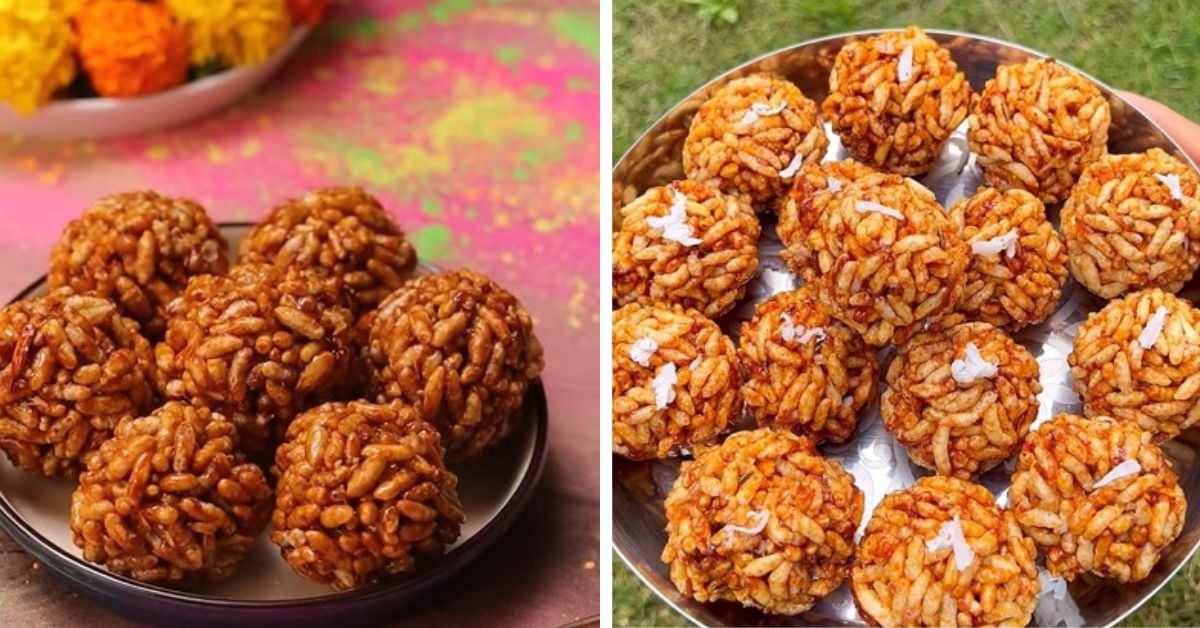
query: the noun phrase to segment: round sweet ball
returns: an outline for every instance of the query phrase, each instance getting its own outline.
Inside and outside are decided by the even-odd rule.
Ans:
[[[759,425],[790,429],[819,443],[826,441],[840,443],[847,441],[855,431],[860,411],[874,399],[878,366],[873,349],[869,349],[858,334],[824,312],[808,287],[778,294],[757,305],[751,319],[742,325],[737,356],[743,373],[742,398]]]
[[[413,406],[424,420],[439,428],[448,461],[456,462],[475,458],[509,434],[522,418],[521,410],[527,389],[537,380],[544,366],[543,348],[534,333],[532,316],[515,296],[484,275],[466,269],[419,277],[406,283],[381,303],[370,329],[364,354],[372,393],[381,401],[400,400]]]
[[[139,334],[137,323],[120,315],[115,304],[101,297],[76,295],[61,288],[46,295],[14,303],[0,310],[0,446],[15,466],[42,475],[74,478],[91,454],[109,437],[120,419],[150,410],[154,400],[151,378],[152,351],[149,342]]]
[[[836,56],[830,76],[830,93],[823,103],[823,113],[854,158],[879,170],[909,176],[924,174],[932,168],[946,141],[967,116],[971,95],[970,85],[947,51],[917,27],[894,31],[846,44]]]
[[[296,199],[289,199],[276,206],[244,239],[239,248],[239,263],[266,263],[286,267],[321,268],[341,278],[357,315],[370,310],[401,285],[415,270],[417,259],[414,247],[377,199],[358,187],[330,187],[313,190]]]
[[[742,406],[739,388],[741,377],[734,345],[713,322],[697,311],[675,306],[634,304],[623,307],[613,313],[612,334],[612,401],[612,446],[615,453],[633,460],[663,458],[689,453],[694,448],[712,444],[741,416]]]
[[[284,441],[276,451],[275,464],[279,475],[270,541],[279,546],[285,562],[306,579],[344,591],[418,569],[421,562],[440,556],[458,538],[465,515],[456,492],[457,477],[445,467],[439,430],[422,419],[417,410],[403,403],[378,405],[362,401],[322,404],[298,416],[289,427]]]
[[[995,77],[987,82],[983,91],[975,100],[969,119],[968,142],[970,151],[976,155],[986,185],[1002,190],[1016,188],[1028,191],[1047,203],[1059,202],[1066,198],[1085,167],[1105,154],[1111,115],[1108,101],[1091,81],[1051,59],[1032,59],[1022,63],[999,66]]]
[[[701,450],[694,461],[683,462],[679,476],[665,501],[668,538],[661,557],[668,565],[671,580],[682,594],[701,602],[727,600],[776,615],[796,615],[807,610],[838,587],[847,576],[854,554],[854,535],[863,515],[864,495],[841,465],[818,454],[810,439],[782,430],[762,428],[733,434],[723,444]]]
[[[80,63],[87,72],[91,84],[100,95],[108,97],[135,97],[162,91],[179,85],[186,80],[189,63],[188,37],[185,31],[174,19],[169,9],[162,5],[131,0],[91,0],[81,6],[73,16]]]
[[[816,253],[816,293],[826,311],[860,334],[870,346],[900,345],[928,324],[953,311],[961,295],[969,253],[957,227],[929,190],[909,178],[886,174],[868,175],[843,190],[820,216],[817,227],[821,232]]]
[[[816,251],[820,250],[820,231],[817,227],[821,215],[844,188],[878,171],[852,159],[836,162],[809,163],[802,166],[794,179],[786,197],[780,207],[776,231],[785,248],[779,255],[793,273],[810,283],[815,281]]]
[[[1175,293],[1192,277],[1200,263],[1200,179],[1189,166],[1155,147],[1144,153],[1105,156],[1087,167],[1061,210],[1061,222],[1068,249],[1070,268],[1075,278],[1096,295],[1109,299],[1143,288],[1160,288]]]
[[[998,507],[990,491],[975,483],[951,477],[931,476],[920,478],[909,488],[886,495],[873,512],[860,543],[851,576],[851,591],[861,614],[870,624],[887,627],[902,626],[1024,626],[1030,623],[1041,590],[1036,564],[1037,551],[1034,542],[1022,532],[1013,514]]]
[[[612,275],[614,299],[621,305],[632,303],[672,303],[699,310],[706,316],[716,318],[730,311],[743,296],[759,265],[757,243],[762,230],[757,217],[743,202],[708,185],[691,181],[677,181],[669,185],[652,188],[620,210],[620,224],[614,235]]]
[[[116,194],[102,198],[79,218],[69,223],[51,254],[48,281],[51,288],[68,287],[78,293],[91,293],[113,300],[125,315],[138,321],[148,338],[157,339],[165,330],[167,305],[182,291],[190,277],[205,274],[223,274],[228,270],[227,243],[201,205],[187,199],[166,197],[149,191]]]
[[[728,194],[741,197],[757,211],[774,211],[777,198],[783,194],[801,164],[820,162],[828,145],[816,103],[806,97],[798,87],[781,77],[770,74],[756,74],[732,80],[702,104],[692,120],[683,148],[683,167],[687,178],[708,184]]]
[[[205,275],[191,279],[182,295],[170,304],[165,338],[155,346],[155,383],[166,399],[184,400],[213,408],[238,426],[242,445],[250,452],[262,452],[296,414],[313,405],[341,393],[353,374],[354,357],[349,341],[354,319],[338,281],[316,270],[282,269],[258,263],[233,267],[228,276]]]
[[[1000,330],[987,323],[976,322],[962,324],[917,335],[900,348],[888,370],[880,410],[888,431],[905,447],[914,462],[941,475],[969,479],[999,464],[1016,452],[1038,412],[1037,394],[1041,391],[1039,365],[1031,354]]]
[[[1181,533],[1187,504],[1176,474],[1160,448],[1152,442],[1151,435],[1132,422],[1100,416],[1088,418],[1062,413],[1033,432],[1023,445],[1008,495],[1009,507],[1026,533],[1037,543],[1050,573],[1070,581],[1085,573],[1123,583],[1145,580],[1165,549]]]
[[[104,565],[109,571],[143,581],[171,584],[183,582],[224,580],[234,573],[269,519],[271,489],[261,468],[246,461],[238,448],[237,427],[218,413],[179,402],[169,402],[145,417],[123,419],[112,436],[89,461],[71,498],[69,522],[75,544],[83,550],[84,559]]]
[[[1074,389],[1082,398],[1086,416],[1109,416],[1135,422],[1158,442],[1173,438],[1200,420],[1200,311],[1189,302],[1157,288],[1133,293],[1108,303],[1102,310],[1090,314],[1077,331],[1072,352],[1068,357]]]
[[[967,268],[963,296],[955,309],[967,319],[984,322],[1013,331],[1042,322],[1055,311],[1068,275],[1066,246],[1047,218],[1044,204],[1029,192],[1018,189],[1003,191],[985,187],[968,198],[961,199],[950,208],[950,214],[963,230],[963,237],[970,249],[971,257]]]

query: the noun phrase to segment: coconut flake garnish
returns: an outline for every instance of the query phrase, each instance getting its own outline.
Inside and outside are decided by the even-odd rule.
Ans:
[[[872,212],[882,214],[900,220],[904,220],[904,215],[898,211],[894,209],[871,201],[857,200],[855,204],[855,208],[858,212],[865,213]]]
[[[1009,258],[1015,258],[1019,235],[1016,229],[1012,229],[1006,233],[987,240],[977,241],[972,242],[972,253],[984,256],[998,256],[1002,251],[1007,253]]]
[[[1173,199],[1178,200],[1182,200],[1183,196],[1180,177],[1177,173],[1171,173],[1166,175],[1160,174],[1155,174],[1156,178],[1165,185],[1167,186]]]
[[[1097,482],[1093,486],[1093,490],[1098,489],[1130,476],[1133,476],[1141,472],[1142,468],[1139,462],[1135,459],[1130,459],[1122,462],[1115,466]]]
[[[652,386],[655,396],[656,408],[660,410],[665,409],[675,398],[675,392],[674,387],[677,381],[676,365],[672,362],[667,362],[660,367],[652,382]]]
[[[840,192],[843,186],[840,180],[834,177],[829,177],[826,182],[828,190],[832,193]]]
[[[645,337],[636,341],[631,347],[629,351],[630,358],[643,367],[648,367],[650,358],[658,350],[658,344],[653,338]]]
[[[984,360],[974,342],[967,344],[965,359],[955,359],[951,365],[951,374],[956,381],[962,384],[969,384],[981,378],[991,378],[995,376],[998,370],[997,365]]]
[[[773,108],[769,104],[755,101],[744,115],[739,124],[752,124],[758,120],[761,116],[770,116],[780,114],[786,106],[786,102],[782,102]]]
[[[779,171],[779,176],[782,178],[792,178],[801,166],[803,161],[803,155],[798,152],[794,156],[787,167]]]
[[[1041,588],[1035,611],[1036,625],[1045,626],[1055,626],[1064,625],[1070,627],[1084,626],[1086,624],[1075,601],[1069,596],[1068,584],[1065,579],[1051,574],[1039,567],[1039,577]]]
[[[975,555],[973,551],[966,541],[959,517],[955,515],[951,520],[944,522],[939,530],[938,535],[926,542],[926,552],[934,552],[948,547],[953,549],[955,564],[958,571],[962,572],[974,561]]]
[[[752,511],[748,517],[752,525],[748,527],[740,526],[733,524],[727,524],[723,529],[729,537],[734,533],[739,533],[753,536],[762,532],[770,518],[770,513],[765,509],[760,511]]]
[[[782,325],[780,331],[781,338],[786,342],[791,342],[798,339],[799,344],[805,344],[810,340],[815,337],[820,341],[824,340],[826,336],[825,328],[817,327],[808,330],[802,325],[797,327],[788,313],[784,312],[781,316]]]
[[[648,226],[662,230],[662,238],[678,242],[686,246],[694,246],[699,244],[703,241],[694,237],[690,226],[686,221],[686,208],[687,196],[677,190],[673,189],[673,202],[667,215],[662,217],[647,217],[646,222]]]
[[[913,69],[913,50],[911,45],[905,47],[899,58],[897,73],[898,80],[902,83],[907,81],[911,78]]]
[[[1165,325],[1168,309],[1163,306],[1159,306],[1143,328],[1138,337],[1137,341],[1143,349],[1149,349],[1154,346],[1162,331]]]

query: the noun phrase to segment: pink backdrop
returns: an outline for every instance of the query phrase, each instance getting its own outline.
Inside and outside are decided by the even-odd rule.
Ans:
[[[534,313],[547,354],[545,379],[551,414],[550,457],[542,487],[512,534],[411,618],[422,622],[555,624],[598,613],[599,364],[598,297],[599,257],[599,8],[597,0],[528,1],[452,0],[425,2],[363,1],[342,3],[265,90],[224,113],[189,126],[144,137],[114,141],[46,143],[0,137],[0,296],[6,300],[44,271],[49,250],[63,226],[102,193],[144,188],[195,198],[218,220],[254,220],[281,198],[321,184],[356,183],[379,196],[414,240],[422,257],[447,267],[470,266],[484,270],[519,296]],[[26,611],[30,623],[51,623],[56,614],[53,604]],[[0,600],[18,605],[23,592],[6,586]],[[39,576],[25,586],[57,586]]]

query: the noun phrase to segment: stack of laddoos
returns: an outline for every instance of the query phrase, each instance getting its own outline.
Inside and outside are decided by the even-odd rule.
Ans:
[[[1003,66],[977,95],[948,52],[917,28],[851,41],[836,55],[822,108],[781,76],[758,74],[732,80],[712,93],[692,119],[681,160],[687,179],[650,189],[622,209],[613,245],[613,452],[635,460],[682,456],[681,472],[665,502],[668,539],[661,555],[679,592],[702,602],[729,600],[773,614],[801,614],[847,579],[863,618],[878,625],[1026,625],[1042,589],[1038,560],[1052,576],[1071,580],[1086,572],[1118,582],[1141,581],[1180,532],[1186,504],[1176,476],[1157,445],[1200,419],[1200,311],[1173,295],[1200,265],[1200,179],[1187,165],[1157,149],[1133,155],[1106,155],[1110,105],[1092,82],[1050,59]],[[1069,273],[1093,293],[1114,300],[1081,325],[1069,363],[1088,418],[1062,414],[1031,432],[1041,390],[1038,363],[1009,333],[1045,321],[1056,309]],[[881,377],[873,348],[898,348],[882,382],[881,413],[887,428],[915,462],[935,474],[883,498],[858,541],[864,496],[837,461],[822,456],[816,445],[852,440],[860,413],[873,402]],[[777,214],[783,261],[806,285],[758,303],[735,344],[717,322],[741,304],[758,267],[759,213]],[[986,186],[948,208],[911,176],[930,172],[950,135],[963,125]],[[1006,509],[974,478],[1017,455]],[[853,159],[826,162],[826,122]],[[1063,202],[1061,236],[1048,219],[1044,203]]]

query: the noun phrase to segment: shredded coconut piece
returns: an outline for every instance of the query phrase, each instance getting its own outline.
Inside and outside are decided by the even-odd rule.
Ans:
[[[803,157],[802,153],[797,152],[787,166],[787,167],[779,171],[779,176],[782,178],[792,178],[801,166],[803,161]]]
[[[841,191],[843,186],[841,181],[835,177],[829,177],[827,180],[827,187],[830,192],[835,193]]]
[[[770,116],[780,114],[786,106],[786,102],[782,102],[773,108],[769,104],[761,102],[755,102],[744,115],[739,124],[752,124],[758,120],[761,116]]]
[[[656,408],[660,410],[665,409],[675,398],[675,392],[674,387],[677,381],[676,365],[672,362],[666,362],[659,369],[652,382],[652,386],[655,396]]]
[[[1097,482],[1093,486],[1093,490],[1098,489],[1130,476],[1134,476],[1141,472],[1142,468],[1139,462],[1135,459],[1130,459],[1122,462],[1115,466]]]
[[[934,552],[948,547],[953,549],[955,564],[958,571],[962,572],[974,561],[975,555],[965,538],[959,517],[955,515],[951,520],[944,522],[939,530],[938,535],[926,542],[926,552]]]
[[[662,230],[662,238],[678,242],[686,246],[694,246],[699,244],[703,241],[694,237],[690,226],[686,221],[686,208],[687,196],[677,190],[673,189],[673,202],[667,216],[659,217],[647,217],[646,222],[648,226]]]
[[[1153,347],[1157,341],[1165,325],[1167,315],[1169,310],[1164,306],[1159,306],[1143,328],[1138,337],[1137,341],[1143,349],[1149,349]]]
[[[913,50],[910,44],[904,48],[899,58],[897,73],[898,80],[902,83],[907,81],[911,78],[913,70]]]
[[[904,215],[900,212],[894,209],[871,201],[857,200],[855,204],[855,208],[858,212],[865,213],[870,212],[882,214],[900,220],[904,220]]]
[[[636,341],[631,347],[629,351],[630,358],[643,367],[648,367],[650,358],[658,350],[658,344],[653,338],[645,337]]]
[[[826,336],[825,328],[817,327],[808,330],[802,325],[797,327],[788,313],[784,312],[781,316],[782,325],[780,331],[781,338],[786,342],[791,342],[798,339],[799,344],[805,344],[814,337],[819,341],[823,341]]]
[[[1016,229],[1012,229],[1006,233],[987,240],[977,241],[972,242],[972,253],[984,256],[997,256],[1003,251],[1011,258],[1015,258],[1019,235]]]
[[[697,355],[697,357],[690,363],[688,367],[690,371],[695,371],[697,367],[700,363],[702,359],[702,355]]]
[[[974,342],[967,344],[965,359],[955,359],[951,365],[951,374],[956,381],[962,384],[969,384],[981,378],[991,378],[996,375],[998,370],[997,365],[984,360]]]
[[[1039,577],[1041,588],[1035,611],[1035,625],[1054,627],[1064,625],[1072,628],[1086,625],[1075,601],[1069,595],[1067,583],[1063,578],[1051,575],[1043,569],[1039,567]]]
[[[1178,200],[1183,200],[1180,176],[1176,173],[1164,174],[1155,174],[1156,178],[1165,185],[1167,186],[1173,199]]]
[[[753,536],[761,533],[764,529],[770,518],[770,513],[765,509],[760,511],[752,511],[749,516],[751,524],[749,527],[745,527],[732,524],[727,524],[723,529],[729,537],[734,533],[739,533]]]

